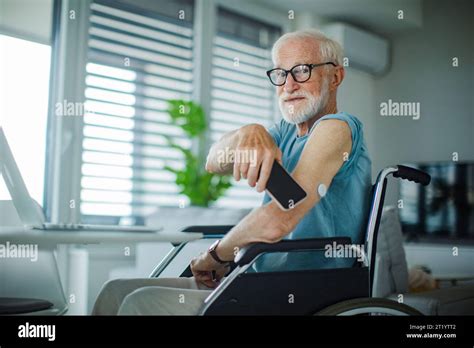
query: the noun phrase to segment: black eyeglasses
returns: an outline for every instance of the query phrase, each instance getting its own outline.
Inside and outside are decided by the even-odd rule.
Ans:
[[[295,81],[301,83],[308,81],[310,78],[312,69],[321,66],[331,64],[329,65],[338,66],[332,62],[324,62],[326,63],[314,64],[300,64],[293,67],[289,70],[278,68],[272,69],[266,72],[272,84],[276,86],[280,86],[285,85],[288,73],[290,73]]]

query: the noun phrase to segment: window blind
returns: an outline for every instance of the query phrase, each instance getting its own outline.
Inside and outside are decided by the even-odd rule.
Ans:
[[[275,92],[266,75],[266,71],[272,67],[271,54],[271,48],[273,43],[279,35],[281,29],[220,8],[218,12],[218,28],[213,44],[213,58],[212,63],[210,129],[212,143],[218,140],[223,134],[251,123],[258,123],[267,127],[273,123],[277,112],[277,106],[275,98]],[[238,182],[233,181],[233,185],[215,205],[220,206],[238,208],[248,208],[260,205],[264,194],[258,194],[254,189],[249,187],[245,179]]]
[[[167,113],[167,100],[172,99],[190,100],[192,89],[192,52],[193,48],[192,3],[188,1],[149,2],[107,1],[94,0],[91,4],[86,78],[81,190],[81,208],[82,222],[116,222],[120,216],[139,218],[147,215],[160,205],[178,206],[182,202],[187,202],[187,198],[179,194],[174,175],[162,168],[165,164],[181,169],[185,163],[182,154],[168,145],[165,135],[182,146],[190,148],[191,142],[180,128],[171,124],[171,120]],[[178,18],[178,8],[186,9],[185,18]]]

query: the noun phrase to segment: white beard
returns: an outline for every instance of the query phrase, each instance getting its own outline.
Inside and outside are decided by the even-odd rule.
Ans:
[[[321,91],[319,96],[315,96],[306,91],[299,91],[289,94],[284,92],[279,98],[279,107],[285,121],[292,124],[299,124],[307,121],[322,111],[326,106],[328,99],[328,80],[326,77],[322,83]],[[306,98],[305,105],[300,106],[298,110],[294,110],[292,105],[286,106],[284,100],[291,97],[293,98],[298,97],[302,97]]]

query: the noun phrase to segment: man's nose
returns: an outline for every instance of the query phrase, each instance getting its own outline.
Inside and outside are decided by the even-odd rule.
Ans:
[[[294,80],[292,75],[288,73],[286,81],[284,85],[284,91],[291,94],[294,91],[298,89],[299,89],[299,83]]]

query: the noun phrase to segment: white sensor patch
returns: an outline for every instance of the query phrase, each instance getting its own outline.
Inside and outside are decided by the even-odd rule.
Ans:
[[[321,183],[318,187],[317,191],[318,191],[319,196],[322,198],[326,195],[327,191],[327,189],[325,185]]]

